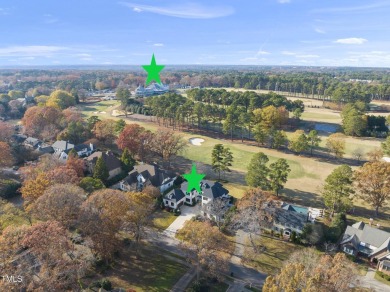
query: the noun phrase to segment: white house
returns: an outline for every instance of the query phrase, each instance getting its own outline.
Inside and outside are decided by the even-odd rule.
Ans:
[[[60,147],[59,149],[57,144],[56,147],[52,146],[55,152],[55,155],[58,155],[59,159],[62,160],[66,161],[68,159],[68,155],[71,150],[74,149],[77,153],[79,157],[86,157],[92,154],[94,150],[94,146],[91,142],[89,145],[85,144],[79,144],[75,146],[71,143],[70,145],[74,147],[69,147],[69,145],[70,144],[66,142],[65,146],[67,149],[60,151]]]
[[[173,209],[177,209],[179,207],[184,204],[186,197],[182,190],[180,189],[174,189],[164,196],[163,201],[164,205]]]

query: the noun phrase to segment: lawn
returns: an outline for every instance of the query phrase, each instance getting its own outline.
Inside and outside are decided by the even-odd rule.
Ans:
[[[200,280],[200,282],[206,284],[198,291],[209,292],[226,292],[229,287],[229,285],[223,282],[213,282],[209,281],[204,278]],[[189,287],[190,288],[193,285],[196,280],[196,277],[195,277],[192,282],[188,285],[186,290],[184,291],[190,291]]]
[[[223,178],[229,182],[225,184],[232,195],[240,199],[247,188],[245,181],[245,175],[247,171],[247,167],[253,155],[261,151],[269,157],[271,163],[277,159],[282,158],[286,159],[290,166],[291,170],[285,187],[281,192],[282,196],[299,204],[316,207],[324,207],[319,189],[324,182],[327,176],[338,166],[340,162],[330,159],[324,159],[314,158],[290,154],[271,149],[244,144],[237,140],[233,141],[221,139],[217,136],[212,138],[195,133],[190,133],[186,132],[182,133],[183,137],[187,142],[189,138],[198,137],[205,140],[201,146],[196,146],[189,143],[187,149],[181,154],[176,165],[178,171],[188,171],[192,162],[199,162],[203,165],[202,172],[206,174],[206,178],[213,180],[217,179],[216,175],[211,169],[211,153],[214,145],[220,143],[230,148],[233,153],[234,161],[231,168],[232,172],[226,173]],[[380,147],[380,139],[347,137],[346,142],[346,156],[350,157],[353,150],[357,148],[362,148],[363,152],[367,152],[377,147]],[[84,114],[89,115],[95,111],[105,111],[107,114],[98,114],[99,117],[103,117],[114,119],[120,119],[117,117],[111,117],[109,107],[113,105],[119,105],[118,101],[103,101],[96,104],[92,104],[85,106],[80,106]],[[133,121],[130,114],[129,119],[125,119],[127,123],[136,123],[152,131],[157,131],[160,127],[153,123],[142,121]],[[360,213],[366,222],[371,216],[370,207],[362,202],[358,201],[355,203],[359,207],[364,207],[365,211]],[[325,146],[327,136],[324,135],[320,146]],[[387,208],[382,210],[387,213]],[[390,226],[390,223],[385,224],[384,225]]]
[[[259,254],[255,255],[252,251],[249,244],[246,244],[244,254],[247,263],[262,272],[269,274],[275,274],[279,271],[282,266],[284,261],[290,256],[290,254],[302,248],[302,247],[291,243],[276,239],[264,236],[261,237],[258,243],[265,246],[265,251]]]
[[[315,121],[325,121],[332,122],[339,121],[340,119],[340,115],[337,115],[329,113],[324,113],[306,112],[306,111],[302,114],[301,118],[302,120]]]
[[[121,259],[116,261],[109,270],[102,274],[95,277],[91,282],[104,278],[110,280],[114,288],[133,289],[137,291],[146,291],[150,292],[169,291],[173,286],[187,271],[188,267],[181,263],[176,261],[171,257],[166,257],[153,247],[146,247],[144,246],[142,250],[141,255],[137,257],[134,251],[131,247],[121,251]]]
[[[381,277],[376,273],[375,272],[374,278],[380,282],[390,286],[390,281],[388,281]]]
[[[168,228],[177,218],[172,212],[168,212],[164,210],[157,210],[153,215],[154,217],[153,222],[153,226],[158,229],[160,230],[164,230]]]
[[[102,101],[94,103],[82,103],[78,106],[79,108],[82,112],[84,116],[85,117],[89,117],[94,115],[98,116],[105,115],[100,112],[106,112],[106,114],[109,114],[113,107],[119,104],[119,102],[115,100],[108,100],[106,101]]]

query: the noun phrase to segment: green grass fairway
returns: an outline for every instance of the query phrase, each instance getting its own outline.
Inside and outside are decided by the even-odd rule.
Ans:
[[[320,114],[321,113],[304,112],[301,117],[301,119],[306,120],[315,121],[330,120],[331,123],[332,121],[333,120],[339,120],[340,118],[340,116],[338,115],[322,113]]]

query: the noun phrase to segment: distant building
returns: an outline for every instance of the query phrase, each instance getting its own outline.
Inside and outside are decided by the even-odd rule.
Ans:
[[[155,83],[154,83],[146,87],[141,86],[143,85],[138,86],[136,90],[135,91],[135,96],[140,97],[145,97],[155,95],[160,95],[165,93],[169,91],[169,86],[167,85]]]

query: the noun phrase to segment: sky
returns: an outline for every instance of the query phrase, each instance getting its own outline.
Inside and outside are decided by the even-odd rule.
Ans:
[[[276,65],[390,67],[390,0],[325,0],[226,0],[222,1],[190,0],[119,0],[68,0],[64,1],[42,0],[27,1],[17,0],[1,0],[0,5],[0,66],[43,65],[148,65],[154,52],[158,64],[167,65],[182,64],[228,65]]]

